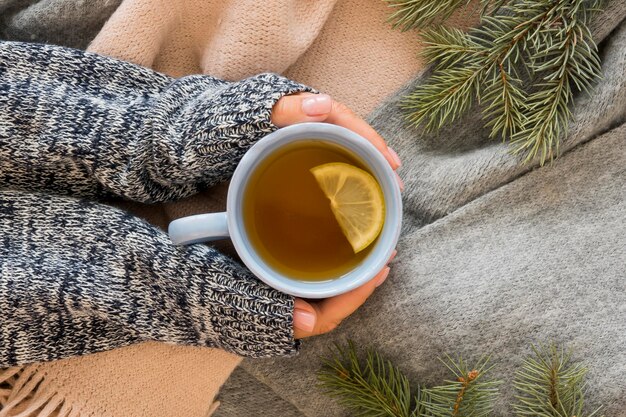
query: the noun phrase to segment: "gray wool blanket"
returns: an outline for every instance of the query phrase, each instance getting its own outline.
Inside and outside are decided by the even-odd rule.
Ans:
[[[575,117],[560,158],[548,166],[521,165],[519,159],[509,154],[505,144],[488,140],[477,111],[437,135],[428,136],[405,125],[397,104],[404,93],[427,76],[427,72],[393,96],[368,118],[405,161],[400,171],[405,181],[405,225],[390,277],[367,304],[331,334],[305,341],[297,358],[245,360],[221,392],[219,416],[343,416],[349,414],[316,388],[316,375],[322,355],[332,343],[351,338],[361,345],[375,348],[407,373],[412,381],[431,384],[440,382],[445,373],[436,358],[445,352],[459,354],[471,361],[491,353],[495,377],[509,381],[533,343],[554,341],[573,349],[576,357],[589,367],[589,400],[592,405],[605,404],[605,416],[626,416],[626,284],[626,47],[626,0],[607,1],[607,9],[594,23],[594,36],[601,44],[603,76],[591,97],[578,97],[574,111]],[[84,47],[120,1],[43,0],[39,1],[0,0],[0,37]],[[513,415],[509,405],[513,395],[510,384],[505,384],[494,415]]]

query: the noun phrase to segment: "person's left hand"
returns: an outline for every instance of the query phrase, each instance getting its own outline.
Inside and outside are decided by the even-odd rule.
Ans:
[[[394,171],[401,167],[401,162],[395,151],[388,147],[382,137],[366,122],[344,105],[333,100],[327,95],[323,94],[301,93],[283,97],[273,106],[271,121],[278,127],[283,127],[294,124],[306,122],[323,122],[335,124],[349,129],[360,135],[369,141],[378,149],[388,162]],[[309,302],[299,298],[295,298],[294,317],[294,338],[303,338],[329,332],[339,325],[341,321],[350,315],[362,305],[378,286],[384,282],[389,272],[389,267],[385,266],[372,280],[358,288],[343,294],[322,300]],[[402,181],[396,172],[396,176],[400,189],[404,188]],[[388,262],[392,260],[396,253],[395,250]]]

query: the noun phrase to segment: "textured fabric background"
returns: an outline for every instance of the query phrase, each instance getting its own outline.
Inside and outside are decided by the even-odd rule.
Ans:
[[[48,43],[84,49],[100,30],[103,25],[120,4],[122,0],[0,0],[0,39]]]

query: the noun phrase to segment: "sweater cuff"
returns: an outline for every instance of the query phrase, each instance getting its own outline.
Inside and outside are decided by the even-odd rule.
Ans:
[[[271,122],[271,111],[276,102],[283,96],[300,92],[316,92],[310,88],[273,73],[265,73],[236,82],[227,82],[206,76],[190,76],[173,81],[159,98],[149,124],[156,160],[167,160],[167,164],[156,164],[149,170],[160,185],[184,185],[185,189],[169,198],[178,198],[191,194],[206,186],[210,186],[228,179],[247,150],[260,139],[278,128]]]
[[[259,139],[277,129],[271,121],[271,110],[278,100],[284,96],[301,92],[317,92],[311,88],[274,73],[265,73],[236,82],[228,84],[220,95],[221,101],[220,105],[207,107],[208,113],[202,122],[206,127],[206,120],[216,124],[205,129],[208,133],[212,133],[214,139],[224,139],[234,142],[241,148],[247,149]],[[204,149],[212,154],[216,149],[209,146]],[[207,143],[206,139],[198,143]],[[212,142],[210,135],[207,142]]]
[[[294,339],[293,317],[294,305],[294,298],[270,287],[253,276],[245,269],[218,253],[219,260],[215,260],[218,265],[212,265],[212,269],[219,271],[208,286],[211,294],[210,310],[206,318],[209,322],[213,333],[210,338],[220,348],[245,357],[265,357],[288,356],[297,353],[300,341]]]

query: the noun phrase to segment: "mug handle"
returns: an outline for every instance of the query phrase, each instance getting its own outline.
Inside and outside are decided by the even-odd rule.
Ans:
[[[189,216],[174,220],[169,224],[168,231],[170,238],[175,245],[184,245],[210,241],[223,239],[229,237],[227,218],[227,212],[222,212],[218,213],[212,213]]]

